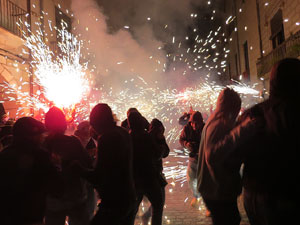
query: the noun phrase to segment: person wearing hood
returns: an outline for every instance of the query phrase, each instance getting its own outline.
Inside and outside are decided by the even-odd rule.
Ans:
[[[126,119],[122,121],[121,126],[122,127],[126,129],[128,131],[130,130],[129,126],[128,119],[130,113],[135,112],[139,113],[141,115],[143,122],[142,120],[143,124],[143,128],[147,131],[149,130],[149,125],[150,125],[146,118],[143,116],[141,114],[137,109],[138,108],[129,108],[127,112],[127,117]]]
[[[43,219],[45,215],[46,201],[46,197],[50,194],[61,194],[62,190],[62,184],[59,173],[51,161],[50,155],[41,147],[43,136],[45,129],[44,124],[30,117],[24,117],[17,120],[12,128],[13,142],[0,153],[0,178],[1,182],[0,189],[0,221],[1,225],[17,225],[43,224]]]
[[[136,191],[137,197],[137,201],[135,210],[133,216],[135,217],[138,211],[141,202],[144,196],[147,197],[151,204],[152,210],[152,215],[151,224],[156,225],[161,225],[162,221],[164,202],[164,195],[160,180],[157,166],[157,162],[161,158],[159,145],[145,129],[144,130],[143,117],[139,113],[135,112],[131,112],[128,117],[128,121],[130,129],[129,134],[131,138],[133,147],[133,172]]]
[[[149,128],[149,134],[152,139],[156,144],[157,146],[156,150],[158,150],[158,151],[154,153],[155,157],[153,164],[154,164],[155,170],[158,177],[161,189],[161,193],[164,206],[165,200],[165,188],[168,183],[163,172],[163,158],[164,158],[168,157],[170,150],[166,141],[164,134],[165,128],[162,122],[156,118],[154,118],[151,122]],[[144,225],[148,224],[148,222],[151,216],[153,210],[151,205],[147,210],[142,216],[142,221]],[[143,201],[147,201],[147,198],[144,198]]]
[[[226,149],[223,150],[224,154],[212,151],[212,147],[227,134],[232,130],[241,107],[241,98],[233,89],[226,88],[220,92],[217,101],[217,106],[215,112],[210,116],[203,129],[201,142],[199,150],[198,170],[197,172],[198,176],[197,181],[198,185],[198,189],[203,199],[206,206],[211,213],[212,220],[214,225],[238,225],[240,222],[240,217],[237,205],[237,198],[241,192],[241,178],[239,172],[241,164],[234,165],[231,167],[226,167]]]
[[[197,203],[199,202],[200,196],[200,195],[197,189],[197,178],[196,174],[197,170],[198,152],[200,142],[201,138],[202,128],[203,130],[204,124],[202,115],[199,111],[195,111],[191,116],[189,123],[185,125],[181,133],[179,142],[182,146],[183,147],[187,149],[189,153],[189,161],[187,171],[187,178],[189,186],[193,193],[193,198],[191,202],[191,207],[196,207]]]
[[[194,111],[193,110],[192,106],[190,106],[190,108],[189,112],[184,112],[182,116],[179,118],[178,123],[183,126],[187,125],[190,119],[190,118]]]
[[[107,104],[99,103],[92,110],[90,114],[90,124],[98,136],[97,143],[97,159],[95,167],[92,171],[85,168],[80,168],[83,176],[94,185],[101,200],[96,214],[92,220],[90,225],[96,225],[100,224],[107,225],[111,224],[116,225],[130,225],[135,223],[132,214],[135,208],[136,197],[133,174],[133,154],[132,143],[129,134],[124,128],[117,126],[114,120],[112,110]]]
[[[300,60],[293,58],[287,58],[280,61],[273,66],[270,76],[270,95],[269,99],[245,111],[241,117],[239,125],[234,128],[229,134],[212,147],[212,151],[223,153],[227,152],[228,165],[234,165],[238,160],[244,164],[243,177],[242,181],[243,185],[244,206],[251,225],[278,225],[293,224],[298,218],[298,199],[300,187],[299,182],[298,153],[300,149],[299,138],[299,131],[300,121],[297,109],[299,104],[300,93],[298,87],[300,80]]]

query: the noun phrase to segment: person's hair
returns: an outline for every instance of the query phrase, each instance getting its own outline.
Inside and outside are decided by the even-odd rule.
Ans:
[[[79,123],[77,127],[77,130],[81,131],[82,130],[88,127],[90,127],[90,125],[89,121],[83,121]]]
[[[90,127],[90,125],[89,121],[83,121],[79,123],[74,133],[76,136],[79,136],[83,134],[84,131],[85,133],[85,129]]]
[[[18,119],[13,126],[12,131],[13,136],[14,140],[25,140],[29,139],[33,136],[41,134],[45,132],[45,127],[43,123],[31,117],[23,117],[19,119]]]
[[[203,118],[201,113],[199,111],[195,111],[195,113],[194,111],[190,118],[190,121],[193,122],[203,122]]]
[[[138,112],[131,112],[128,116],[128,123],[131,130],[143,130],[144,128],[143,123],[143,119],[140,113]]]
[[[107,127],[112,126],[115,124],[111,108],[106,104],[104,103],[99,103],[93,108],[90,114],[90,125],[99,133],[104,129]]]
[[[129,108],[127,111],[127,118],[131,112],[140,112],[136,109],[138,108]]]
[[[66,131],[67,127],[67,122],[65,116],[65,115],[62,111],[62,110],[56,107],[51,107],[45,116],[45,125],[47,130],[51,132],[63,133]]]
[[[222,90],[218,97],[217,102],[217,110],[225,113],[229,113],[230,112],[235,114],[237,111],[237,114],[240,110],[241,106],[241,99],[238,93],[232,89],[227,87],[226,88]]]
[[[299,97],[299,93],[298,86],[300,82],[300,60],[296,58],[286,58],[282,60],[281,60],[273,66],[270,76],[270,97],[282,97],[295,98]]]
[[[162,127],[164,132],[165,129],[161,121],[156,118],[152,119],[152,120],[149,126],[149,131],[155,130],[161,127],[161,129]]]

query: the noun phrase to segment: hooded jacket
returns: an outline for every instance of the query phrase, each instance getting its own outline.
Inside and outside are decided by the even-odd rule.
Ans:
[[[118,203],[118,207],[124,207],[130,202],[134,201],[135,197],[135,192],[133,176],[132,159],[133,155],[132,150],[132,144],[128,132],[124,129],[118,126],[115,126],[98,137],[98,141],[97,162],[94,170],[85,173],[84,175],[95,187],[101,199],[101,204],[109,208],[114,207],[117,201]]]
[[[203,125],[200,129],[196,130],[193,130],[191,123],[190,121],[187,125],[185,125],[181,133],[180,138],[180,144],[184,147],[188,149],[190,158],[195,158],[197,161],[198,155],[198,151],[201,138],[201,134],[204,124]],[[190,146],[188,145],[191,144]]]
[[[300,61],[296,59],[284,59],[274,66],[270,78],[270,98],[266,101],[252,107],[243,114],[240,124],[236,127],[224,138],[214,145],[212,151],[221,152],[228,151],[227,158],[239,158],[244,163],[243,180],[243,186],[247,191],[259,193],[274,197],[277,201],[284,199],[289,201],[288,206],[293,202],[295,207],[297,199],[295,197],[300,189],[298,179],[298,153],[300,149],[299,138],[299,132],[300,120],[296,109],[299,104],[299,92],[297,89],[300,79]]]
[[[198,151],[201,138],[201,135],[204,125],[202,114],[198,111],[196,111],[191,115],[190,120],[184,127],[181,133],[179,141],[182,146],[188,149],[189,153],[190,160],[197,162],[198,158]],[[199,123],[199,128],[195,130],[193,128],[191,123],[194,121],[198,121]]]
[[[198,190],[204,198],[212,200],[235,200],[241,192],[241,178],[239,172],[241,163],[238,161],[233,165],[227,166],[227,157],[228,152],[226,148],[221,151],[215,151],[214,146],[228,134],[233,127],[234,123],[234,118],[231,122],[227,119],[229,114],[233,111],[235,111],[235,116],[240,109],[241,101],[238,95],[233,91],[229,89],[226,89],[220,93],[217,102],[217,106],[215,112],[211,115],[203,129],[201,141],[199,149],[198,170],[197,174],[198,178]]]

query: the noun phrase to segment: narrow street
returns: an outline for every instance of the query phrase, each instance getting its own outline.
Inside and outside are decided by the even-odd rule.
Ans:
[[[173,183],[169,181],[169,183],[166,188],[166,202],[163,217],[163,224],[165,225],[169,224],[174,225],[198,225],[196,224],[211,225],[212,223],[211,218],[205,215],[206,210],[203,202],[201,198],[198,208],[194,208],[189,204],[193,196],[188,187],[187,181],[181,184],[180,182]],[[175,166],[179,164],[187,165],[187,158],[177,158],[171,155],[164,161],[169,161],[168,166]],[[242,202],[242,196],[239,199],[239,208],[241,215],[242,219],[240,225],[249,225],[249,224]],[[142,224],[139,217],[142,213],[143,207],[141,206],[140,210],[137,217],[135,225],[139,225]],[[148,209],[148,203],[144,203],[144,210]]]

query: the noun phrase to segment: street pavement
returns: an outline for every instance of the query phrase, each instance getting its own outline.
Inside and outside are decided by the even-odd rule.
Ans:
[[[211,217],[205,216],[206,208],[201,198],[198,206],[195,208],[190,205],[191,200],[193,196],[188,186],[187,182],[173,182],[169,179],[169,183],[166,187],[166,201],[163,216],[163,225],[196,225],[200,224],[205,225],[212,225]],[[242,218],[240,225],[249,225],[249,223],[243,206],[242,199],[241,195],[238,200],[240,213]],[[175,165],[179,163],[187,165],[187,158],[176,158],[170,155],[167,159],[169,162],[168,166]],[[136,219],[135,225],[141,225],[142,223],[140,217],[147,208],[148,208],[149,204],[148,202],[144,202],[141,206]],[[166,164],[163,165],[166,166]]]

